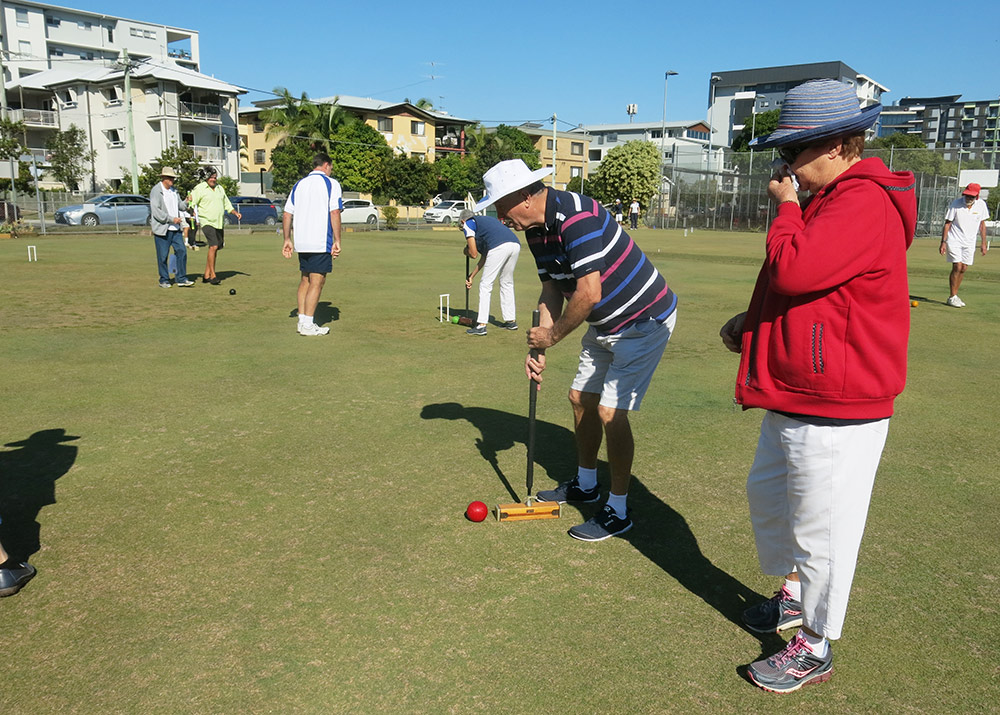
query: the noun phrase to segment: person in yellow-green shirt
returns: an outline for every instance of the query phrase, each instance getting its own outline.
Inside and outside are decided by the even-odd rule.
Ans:
[[[194,187],[188,199],[188,206],[196,209],[208,246],[205,271],[203,275],[203,282],[217,285],[221,283],[215,272],[216,256],[217,252],[224,247],[224,223],[223,218],[225,213],[233,213],[239,220],[243,216],[235,210],[223,187],[218,185],[218,173],[213,169],[209,169],[205,180]]]

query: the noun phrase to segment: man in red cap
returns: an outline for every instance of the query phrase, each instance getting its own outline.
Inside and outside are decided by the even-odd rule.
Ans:
[[[959,197],[950,204],[946,214],[939,252],[946,256],[952,267],[949,277],[950,296],[947,301],[947,305],[958,308],[965,307],[965,303],[957,294],[967,268],[972,265],[974,257],[976,234],[981,236],[981,253],[985,256],[987,252],[986,220],[990,219],[986,202],[979,198],[981,187],[976,183],[970,183]]]

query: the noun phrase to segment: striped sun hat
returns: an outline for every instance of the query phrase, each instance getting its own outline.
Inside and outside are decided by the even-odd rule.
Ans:
[[[834,79],[820,79],[806,82],[788,91],[781,109],[777,130],[768,135],[753,139],[749,145],[758,148],[765,148],[809,143],[821,139],[862,131],[873,126],[883,106],[877,104],[861,109],[855,90],[850,86]]]

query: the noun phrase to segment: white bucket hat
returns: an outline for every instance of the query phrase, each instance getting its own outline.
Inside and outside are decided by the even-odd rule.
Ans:
[[[512,159],[499,162],[487,171],[483,177],[487,195],[475,205],[476,211],[481,211],[505,196],[524,188],[541,179],[550,175],[554,170],[550,167],[531,171],[522,159]]]

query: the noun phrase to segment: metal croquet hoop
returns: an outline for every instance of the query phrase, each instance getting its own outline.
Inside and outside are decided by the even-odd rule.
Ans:
[[[450,293],[439,294],[439,322],[450,322]]]
[[[34,245],[27,246],[28,262],[37,262],[37,247]]]

